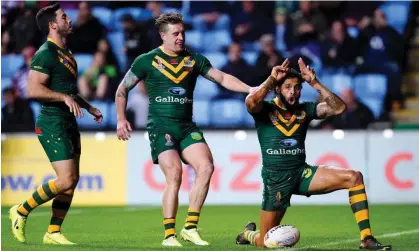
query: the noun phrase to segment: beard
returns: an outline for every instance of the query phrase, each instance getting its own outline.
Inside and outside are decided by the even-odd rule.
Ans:
[[[292,110],[296,108],[299,104],[299,98],[294,98],[294,100],[293,104],[290,104],[284,95],[281,95],[283,94],[279,92],[278,94],[281,101],[284,105],[287,110]]]
[[[71,25],[70,27],[66,27],[65,25],[57,28],[59,29],[57,30],[58,34],[59,34],[64,37],[66,37],[70,34],[72,33]]]

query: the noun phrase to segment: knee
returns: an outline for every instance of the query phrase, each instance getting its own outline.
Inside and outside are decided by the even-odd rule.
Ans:
[[[179,166],[173,166],[170,171],[169,170],[166,174],[166,181],[168,186],[171,186],[180,187],[182,180],[182,168],[179,164]]]
[[[349,183],[349,188],[350,188],[363,184],[363,176],[361,172],[359,171],[352,170],[351,173]]]
[[[214,171],[214,167],[213,163],[209,162],[206,163],[199,166],[197,167],[198,171],[197,175],[201,177],[206,179],[210,179]]]
[[[60,185],[60,190],[66,191],[70,189],[74,189],[77,185],[79,180],[79,175],[75,173],[71,173],[64,176],[58,177],[57,181]]]

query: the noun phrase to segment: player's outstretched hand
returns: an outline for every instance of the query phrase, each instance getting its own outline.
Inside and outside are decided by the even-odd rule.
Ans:
[[[304,80],[308,83],[310,83],[316,78],[316,74],[313,68],[312,68],[308,65],[306,65],[302,59],[303,58],[299,58],[298,63],[300,70],[301,75]]]
[[[119,120],[117,124],[117,135],[119,140],[129,140],[130,136],[130,131],[132,131],[132,129],[130,123],[126,120]]]
[[[94,121],[95,119],[96,123],[101,123],[103,120],[103,116],[100,110],[92,106],[88,109],[88,111],[89,113],[94,116]]]
[[[276,81],[279,81],[286,76],[286,75],[289,70],[289,63],[290,63],[288,59],[285,59],[281,66],[276,66],[272,69],[271,74],[274,78],[275,76]]]
[[[81,108],[77,102],[70,96],[68,96],[64,98],[64,102],[69,108],[71,113],[73,113],[75,117],[79,118],[83,116],[83,112]]]

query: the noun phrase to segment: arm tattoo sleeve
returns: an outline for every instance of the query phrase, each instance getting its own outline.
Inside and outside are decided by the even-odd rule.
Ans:
[[[116,92],[116,97],[127,99],[127,95],[126,91],[122,89],[118,89],[117,94]]]
[[[121,83],[126,89],[131,90],[137,84],[139,80],[137,76],[130,70],[129,70],[124,77],[124,78]]]

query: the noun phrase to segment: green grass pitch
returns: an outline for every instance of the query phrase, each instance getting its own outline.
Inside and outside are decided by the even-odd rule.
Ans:
[[[161,246],[163,231],[161,207],[75,207],[71,209],[63,226],[63,231],[70,241],[78,242],[77,246],[67,247],[47,246],[42,244],[42,238],[48,226],[50,214],[50,210],[45,207],[36,209],[28,219],[26,231],[27,244],[19,244],[11,235],[10,224],[8,217],[8,207],[2,207],[1,250],[7,250],[56,251],[75,250],[80,251],[95,250],[99,251],[118,250],[157,250],[168,249]],[[349,206],[293,206],[288,211],[282,223],[297,226],[301,233],[301,238],[296,248],[287,250],[359,250],[359,230]],[[212,244],[208,247],[197,247],[190,243],[183,243],[184,247],[177,250],[259,250],[250,246],[238,246],[234,243],[236,235],[249,220],[259,222],[259,206],[205,206],[201,214],[199,226],[205,239]],[[419,250],[419,205],[370,205],[370,216],[373,233],[380,242],[393,244],[393,250],[409,251]],[[180,207],[178,214],[176,230],[178,234],[185,220],[187,207]]]

